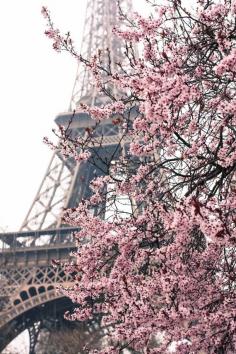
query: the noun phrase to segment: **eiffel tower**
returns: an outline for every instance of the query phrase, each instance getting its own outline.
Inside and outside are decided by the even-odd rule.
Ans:
[[[59,151],[55,151],[33,202],[19,231],[0,234],[1,243],[0,258],[1,265],[0,276],[0,352],[19,334],[27,328],[30,339],[29,354],[37,354],[37,344],[42,330],[53,331],[58,331],[62,328],[73,328],[73,323],[64,320],[63,314],[68,310],[74,309],[71,301],[60,294],[57,290],[58,284],[68,285],[71,280],[69,275],[64,273],[59,267],[52,267],[52,259],[63,260],[68,258],[70,251],[74,249],[73,234],[77,229],[64,224],[62,220],[62,209],[74,207],[84,198],[88,197],[90,192],[88,187],[89,183],[93,178],[106,173],[105,165],[99,168],[87,162],[78,163],[72,158],[65,158]],[[109,48],[111,65],[120,61],[122,54],[122,45],[112,34],[112,30],[117,23],[119,16],[118,6],[116,0],[87,0],[87,6],[81,52],[82,58],[89,59],[99,48],[104,52]],[[68,112],[60,114],[56,117],[55,122],[65,127],[70,126],[71,133],[74,137],[83,135],[88,127],[93,127],[95,123],[87,113],[73,113],[80,102],[90,105],[100,105],[104,103],[104,97],[98,95],[90,72],[80,63],[78,68]],[[120,141],[119,129],[110,118],[100,125],[96,135],[102,138],[103,143],[94,147],[94,151],[104,158],[100,161],[115,155]],[[95,320],[85,325],[79,324],[82,331],[89,333],[99,326]],[[120,0],[118,5],[128,13],[131,9],[131,0]]]

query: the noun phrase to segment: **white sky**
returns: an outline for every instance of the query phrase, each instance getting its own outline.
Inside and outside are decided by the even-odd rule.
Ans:
[[[59,54],[51,49],[52,42],[44,35],[46,24],[40,12],[43,4],[50,9],[55,25],[65,33],[70,30],[79,50],[86,4],[86,0],[20,0],[1,1],[0,18],[1,59],[0,72],[1,121],[0,136],[0,161],[1,165],[0,182],[0,227],[5,231],[18,230],[31,204],[45,172],[52,152],[42,141],[44,136],[50,136],[54,118],[59,113],[68,109],[69,103],[77,66],[75,61],[66,53]],[[134,5],[142,9],[144,0],[134,0]]]
[[[0,159],[1,163],[0,186],[0,227],[12,230],[19,228],[32,202],[46,169],[52,152],[42,142],[43,137],[50,134],[53,124],[53,119],[59,112],[67,110],[76,70],[76,62],[67,53],[59,54],[51,49],[52,43],[45,37],[44,32],[46,23],[40,13],[42,5],[46,5],[51,11],[56,24],[65,32],[70,30],[79,46],[83,23],[86,1],[82,0],[69,0],[65,1],[47,0],[43,1],[37,0],[9,0],[1,2],[0,19],[1,53],[0,78],[1,115],[0,142]]]

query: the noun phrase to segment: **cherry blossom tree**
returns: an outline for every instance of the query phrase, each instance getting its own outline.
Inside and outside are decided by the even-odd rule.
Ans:
[[[122,14],[126,29],[114,29],[114,35],[124,42],[124,62],[116,63],[115,68],[108,64],[103,65],[100,52],[88,60],[77,54],[69,35],[63,37],[53,26],[48,11],[44,7],[43,12],[48,21],[47,35],[52,38],[56,50],[66,50],[92,70],[99,92],[107,98],[107,104],[100,107],[92,107],[81,104],[77,111],[86,111],[97,123],[82,136],[73,138],[70,129],[61,126],[59,147],[66,156],[73,156],[78,162],[98,165],[102,157],[95,150],[96,131],[106,119],[113,117],[113,124],[118,126],[121,138],[117,145],[118,155],[105,158],[106,172],[91,181],[92,195],[74,208],[65,212],[65,223],[82,228],[76,235],[78,250],[75,254],[75,264],[66,264],[66,270],[74,274],[74,286],[63,291],[79,306],[69,318],[83,320],[89,319],[98,314],[103,314],[103,323],[112,327],[110,344],[101,353],[119,353],[126,348],[141,353],[167,353],[172,350],[178,353],[236,353],[236,185],[235,180],[236,158],[236,98],[236,0],[197,0],[194,9],[189,10],[182,5],[181,0],[168,0],[159,5],[153,1],[148,1],[153,13],[148,19],[136,14],[130,15]],[[101,139],[100,149],[105,148]],[[123,201],[124,207],[116,206]]]
[[[63,325],[60,329],[56,328],[49,330],[45,328],[41,330],[38,339],[35,350],[36,354],[72,354],[85,353],[87,348],[91,348],[95,347],[100,349],[105,338],[103,331],[96,322],[96,326],[89,326],[88,322],[79,323],[75,322],[69,323],[69,327]],[[16,354],[14,353],[8,353],[11,354]]]

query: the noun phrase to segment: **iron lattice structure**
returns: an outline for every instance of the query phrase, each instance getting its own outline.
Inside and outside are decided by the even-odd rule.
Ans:
[[[60,213],[63,207],[67,208],[70,203],[73,192],[74,181],[77,180],[78,169],[73,160],[65,159],[59,152],[55,152],[30,209],[21,227],[21,231],[26,230],[34,230],[52,228],[61,226],[61,220]],[[116,63],[122,60],[122,45],[116,36],[112,35],[113,28],[118,24],[119,16],[119,9],[116,0],[88,0],[84,29],[81,52],[82,57],[86,60],[90,60],[92,56],[97,53],[98,49],[103,51],[103,57],[104,65],[106,65],[107,56],[106,53],[108,48],[111,62],[111,68]],[[60,114],[55,120],[57,124],[67,126],[72,116],[74,109],[82,102],[91,105],[99,105],[103,103],[103,99],[97,92],[92,74],[83,63],[79,63],[68,112],[65,114]],[[80,133],[83,133],[83,129],[93,124],[89,118],[85,120],[83,115],[83,122],[80,122],[81,118],[76,114],[73,125],[73,129],[80,129]],[[132,5],[131,0],[123,0],[118,3],[123,12],[130,11]],[[117,129],[110,124],[108,131],[102,133],[107,136],[116,138],[114,144],[117,140]],[[109,145],[113,142],[111,137],[106,143]]]
[[[37,343],[40,331],[45,328],[50,331],[63,325],[69,326],[62,317],[65,310],[73,310],[73,304],[55,289],[60,285],[69,285],[71,280],[69,275],[64,273],[62,269],[52,266],[52,259],[64,260],[68,258],[69,252],[75,248],[73,240],[73,233],[76,229],[69,228],[62,224],[62,209],[69,207],[75,207],[81,199],[89,196],[89,183],[93,177],[106,172],[104,165],[99,169],[88,163],[76,163],[73,159],[62,156],[59,151],[55,151],[37,193],[19,232],[13,233],[0,234],[0,238],[3,246],[0,255],[1,268],[0,273],[0,351],[14,338],[25,329],[29,329],[30,339],[30,354],[36,353]],[[81,51],[82,57],[89,60],[99,48],[105,52],[109,49],[110,60],[111,66],[122,60],[122,44],[112,35],[112,31],[119,18],[119,9],[116,0],[88,0]],[[100,105],[104,100],[97,92],[91,74],[81,62],[78,68],[68,112],[60,114],[54,119],[58,125],[68,126],[70,122],[70,128],[74,136],[83,135],[86,129],[94,125],[93,119],[85,113],[72,113],[81,101],[91,105]],[[100,125],[94,150],[105,159],[119,154],[120,136],[118,127],[112,123],[111,117]],[[126,12],[131,11],[131,0],[119,0],[119,6]],[[80,330],[91,331],[98,325],[96,321],[92,321]],[[106,65],[106,56],[104,55],[104,65]]]

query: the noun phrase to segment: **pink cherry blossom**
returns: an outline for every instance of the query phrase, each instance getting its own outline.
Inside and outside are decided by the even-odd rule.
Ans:
[[[196,9],[189,10],[178,0],[169,0],[163,7],[152,2],[152,15],[149,19],[133,13],[127,28],[121,27],[114,29],[113,34],[126,41],[123,63],[114,63],[114,69],[104,71],[96,54],[88,60],[79,57],[68,37],[64,38],[53,26],[47,11],[43,9],[43,15],[49,19],[48,37],[54,41],[55,49],[65,49],[82,62],[92,71],[98,91],[107,93],[106,103],[100,107],[81,104],[77,112],[87,112],[95,122],[82,136],[70,136],[67,127],[61,127],[57,133],[60,138],[57,148],[67,157],[105,167],[102,175],[95,176],[90,184],[91,195],[64,213],[64,223],[81,228],[76,235],[77,250],[74,254],[75,263],[65,265],[65,271],[72,273],[74,279],[71,288],[61,290],[78,305],[73,314],[66,314],[69,319],[87,320],[96,315],[102,316],[101,325],[108,325],[110,329],[109,339],[101,353],[119,353],[126,348],[141,353],[169,353],[171,349],[180,354],[227,354],[236,352],[236,275],[236,181],[235,177],[236,161],[236,102],[235,97],[236,87],[235,76],[236,52],[235,1],[223,0],[198,0]],[[112,122],[118,129],[117,155],[99,155],[99,150],[106,151],[105,136],[99,135],[99,128]],[[139,51],[132,50],[139,42]],[[109,93],[104,88],[109,86]]]

